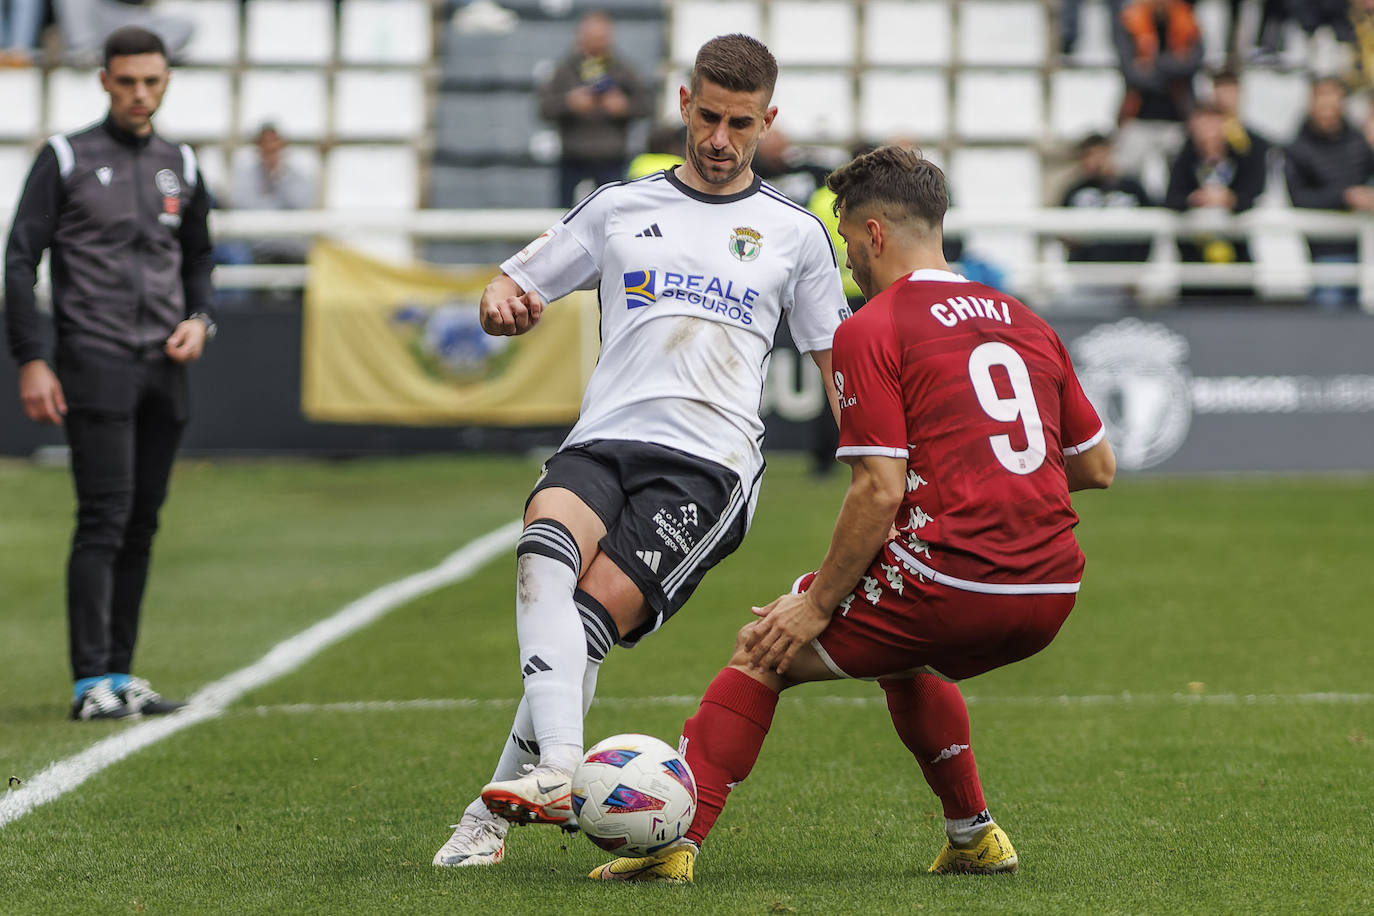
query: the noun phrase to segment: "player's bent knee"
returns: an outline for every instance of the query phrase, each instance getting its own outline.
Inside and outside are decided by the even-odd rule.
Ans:
[[[610,557],[603,553],[597,553],[579,583],[579,590],[592,597],[600,603],[616,626],[617,638],[622,638],[637,628],[649,621],[651,613],[649,606],[638,588]]]
[[[754,625],[752,622],[742,626],[737,632],[734,647],[729,665],[736,667],[742,667],[746,665],[749,657],[747,651],[748,635]]]
[[[574,602],[582,622],[586,639],[587,653],[589,660],[600,663],[619,639],[616,623],[602,603],[593,596],[580,588],[574,591]]]

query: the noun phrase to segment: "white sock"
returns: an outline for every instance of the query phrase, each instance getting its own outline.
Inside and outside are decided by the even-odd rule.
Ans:
[[[504,835],[509,825],[505,820],[492,814],[479,796],[463,811],[465,816],[470,814],[484,820],[491,822]]]
[[[988,810],[984,810],[978,814],[969,818],[957,819],[946,818],[946,834],[953,844],[959,846],[970,846],[980,833],[995,823]]]
[[[583,718],[593,702],[599,671],[602,661],[588,658],[582,686]]]
[[[574,595],[574,602],[581,618],[586,640],[587,664],[582,686],[584,718],[594,699],[600,667],[609,651],[618,642],[618,629],[611,615],[596,598],[579,588]]]
[[[508,780],[523,775],[525,765],[532,765],[540,762],[539,746],[533,736],[533,729],[528,702],[523,696],[519,703],[511,730],[507,738],[500,758],[490,781]],[[593,701],[601,660],[588,658],[582,684],[582,712],[584,717]],[[479,798],[473,805],[483,807]],[[469,811],[477,812],[473,806],[469,806]]]
[[[523,774],[525,765],[539,763],[538,744],[534,740],[528,702],[523,696],[519,703],[511,730],[508,734],[501,756],[491,778],[493,782],[515,778]]]
[[[578,546],[566,527],[551,519],[538,519],[526,528],[517,545],[517,577],[516,618],[524,692],[541,763],[572,771],[581,759],[583,746],[582,712],[582,684],[587,664],[586,639],[582,623],[573,601],[581,564]]]

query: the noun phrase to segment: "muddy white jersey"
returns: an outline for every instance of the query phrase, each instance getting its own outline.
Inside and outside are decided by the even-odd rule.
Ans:
[[[793,341],[802,352],[830,350],[835,329],[849,313],[828,232],[818,218],[757,178],[747,190],[717,197],[693,190],[668,171],[637,180],[603,186],[500,268],[526,291],[536,291],[549,303],[576,289],[599,289],[601,352],[583,399],[579,419],[562,447],[598,439],[625,439],[660,444],[712,460],[733,470],[750,490],[761,471],[764,427],[759,416],[763,387],[776,330],[785,313]]]

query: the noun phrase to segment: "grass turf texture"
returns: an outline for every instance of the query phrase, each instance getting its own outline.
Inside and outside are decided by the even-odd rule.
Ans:
[[[468,581],[413,602],[237,704],[224,718],[190,728],[108,769],[73,792],[0,830],[0,912],[521,912],[882,913],[914,910],[1037,912],[1343,912],[1374,906],[1374,879],[1367,873],[1372,702],[1295,703],[1295,694],[1370,692],[1374,629],[1359,582],[1366,581],[1369,478],[1253,478],[1192,480],[1134,479],[1078,499],[1089,572],[1078,606],[1056,643],[1038,657],[965,683],[988,800],[1023,857],[1014,879],[942,879],[922,874],[942,839],[938,805],[893,733],[876,686],[841,682],[802,687],[786,695],[754,775],[735,793],[699,861],[695,887],[600,886],[580,877],[605,857],[587,842],[535,827],[511,833],[506,863],[491,869],[434,870],[428,861],[494,764],[518,695],[509,561],[495,561]],[[158,546],[137,667],[169,695],[181,694],[255,660],[274,644],[378,585],[424,567],[516,514],[538,465],[518,459],[421,460],[179,466]],[[752,534],[740,552],[712,574],[680,617],[636,650],[613,652],[587,725],[588,743],[616,731],[645,731],[670,740],[725,657],[750,602],[769,600],[822,555],[844,481],[811,482],[798,461],[774,460]],[[70,514],[69,484],[61,471],[0,466],[0,582],[5,583],[5,678],[0,683],[0,776],[30,774],[125,724],[63,722],[68,689],[60,582]],[[289,712],[282,705],[428,698],[483,700],[461,708]],[[1056,697],[1107,696],[1107,700],[1058,703]]]

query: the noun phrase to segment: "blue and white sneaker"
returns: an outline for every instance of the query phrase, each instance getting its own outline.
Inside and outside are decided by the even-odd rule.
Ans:
[[[186,706],[186,701],[166,700],[152,688],[147,680],[139,677],[129,677],[123,684],[115,688],[114,694],[133,712],[144,715],[162,715],[171,713]]]
[[[89,686],[78,696],[73,699],[70,715],[71,720],[80,721],[96,719],[118,719],[135,715],[137,711],[129,707],[112,689],[112,681],[108,678],[102,678]]]

